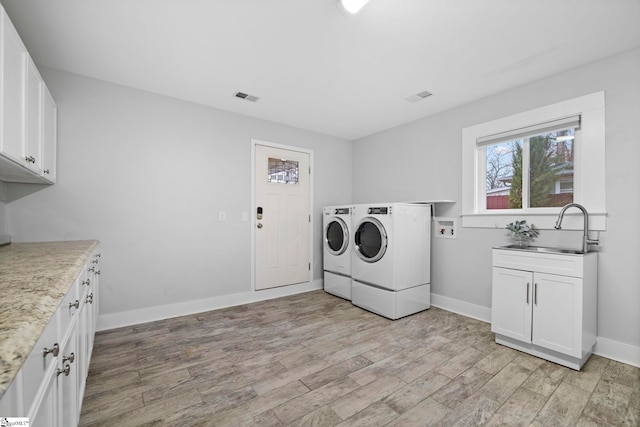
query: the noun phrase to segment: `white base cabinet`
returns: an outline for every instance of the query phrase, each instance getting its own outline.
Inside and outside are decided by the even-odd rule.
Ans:
[[[31,427],[66,427],[78,425],[96,326],[100,252],[94,252],[89,259],[61,302],[59,307],[48,323],[40,339],[0,401],[0,415],[8,417],[29,417]]]
[[[591,354],[596,341],[597,253],[590,253],[582,255],[526,252],[521,250],[493,249],[492,299],[492,316],[491,329],[496,335],[496,342],[544,358],[571,368],[579,370]]]

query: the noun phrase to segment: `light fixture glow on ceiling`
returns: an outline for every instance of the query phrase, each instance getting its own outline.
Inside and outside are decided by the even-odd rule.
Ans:
[[[351,14],[355,14],[359,12],[361,8],[367,4],[369,0],[338,0],[338,4],[346,11]]]

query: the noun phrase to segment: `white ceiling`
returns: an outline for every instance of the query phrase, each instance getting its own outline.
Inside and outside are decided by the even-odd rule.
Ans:
[[[1,0],[37,64],[251,116],[351,140],[402,124],[497,92],[640,46],[640,0],[373,0],[356,16],[346,16],[339,11],[335,0]],[[426,89],[434,95],[416,103],[410,103],[405,98]],[[239,90],[261,98],[254,104],[233,96]]]

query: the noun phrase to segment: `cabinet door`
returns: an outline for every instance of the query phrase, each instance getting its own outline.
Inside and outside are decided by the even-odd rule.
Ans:
[[[23,382],[23,393],[26,409],[36,398],[41,385],[55,365],[59,354],[60,348],[58,336],[58,318],[54,313],[31,352],[27,357],[21,369]]]
[[[77,321],[77,355],[76,360],[78,373],[77,374],[78,401],[77,404],[79,409],[82,405],[88,371],[90,356],[90,347],[89,338],[90,318],[92,310],[89,295],[91,292],[90,280],[86,278],[86,273],[83,272],[81,276],[81,286],[80,309]]]
[[[0,417],[24,417],[26,412],[24,408],[22,390],[22,376],[20,371],[16,377],[0,399]]]
[[[57,108],[55,102],[48,89],[44,85],[43,92],[43,131],[42,135],[43,141],[43,150],[42,154],[43,160],[42,166],[43,168],[43,177],[52,183],[56,183],[57,147]]]
[[[57,374],[55,369],[51,369],[46,381],[43,381],[41,385],[42,389],[42,394],[39,394],[43,399],[35,401],[31,409],[34,412],[30,412],[30,425],[35,426],[46,426],[55,427],[60,425],[58,419],[58,411],[57,400],[58,394],[57,390],[58,380]]]
[[[58,399],[59,421],[61,426],[75,426],[78,424],[77,395],[77,380],[78,372],[76,360],[77,349],[76,346],[76,333],[75,328],[76,326],[75,321],[72,325],[73,330],[69,333],[68,340],[61,351],[58,375]]]
[[[2,153],[21,165],[26,165],[25,144],[26,85],[26,71],[28,55],[26,49],[4,10],[0,8],[0,21],[2,42],[0,46],[2,62],[0,69],[1,74],[0,119],[0,143]]]
[[[492,281],[492,323],[491,328],[492,332],[529,343],[531,342],[532,300],[532,285],[533,273],[524,271],[494,267]]]
[[[534,287],[533,328],[532,332],[534,344],[565,354],[575,357],[581,357],[582,315],[582,279],[539,273],[534,273]]]
[[[28,57],[27,64],[26,119],[26,146],[25,151],[27,166],[37,174],[42,174],[42,150],[43,94],[44,83],[32,59]]]

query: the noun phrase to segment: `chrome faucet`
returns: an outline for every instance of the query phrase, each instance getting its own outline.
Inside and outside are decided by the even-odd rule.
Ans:
[[[555,229],[561,230],[561,225],[565,212],[568,208],[575,207],[581,210],[583,214],[584,220],[583,232],[582,247],[582,252],[587,254],[590,245],[599,245],[599,239],[589,239],[588,234],[589,233],[588,226],[588,213],[586,209],[581,205],[576,203],[571,203],[562,207],[555,225]]]

